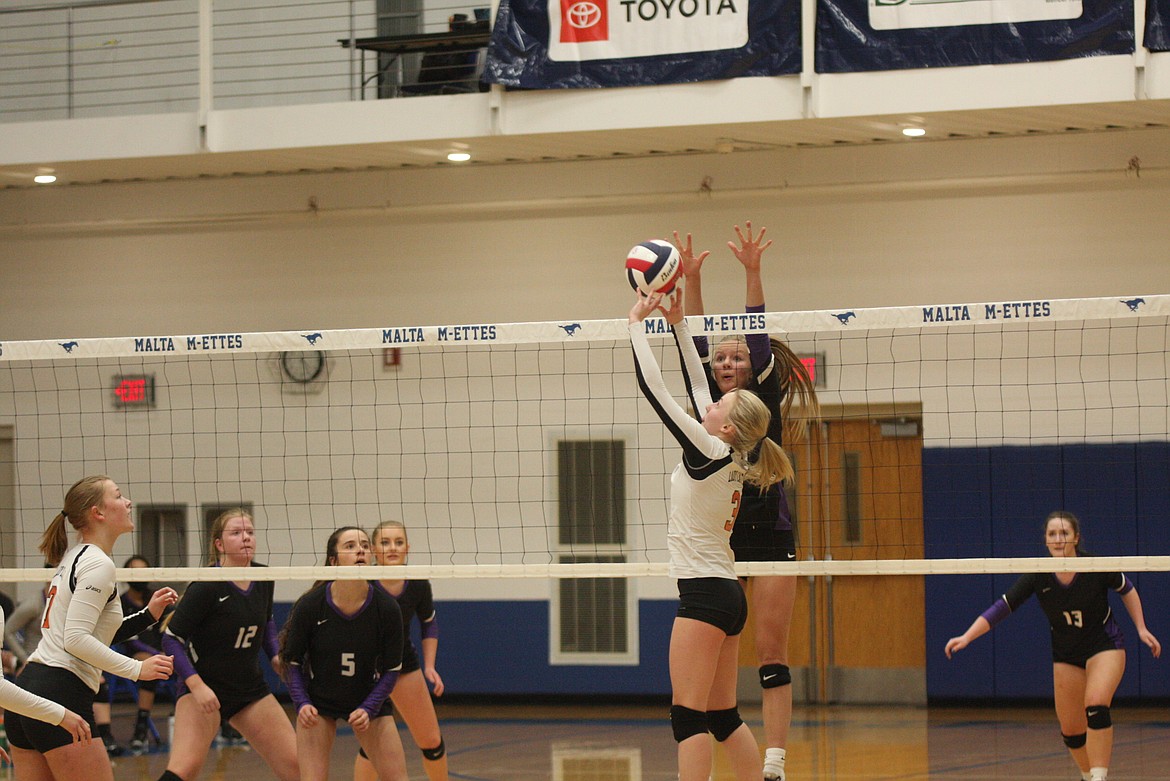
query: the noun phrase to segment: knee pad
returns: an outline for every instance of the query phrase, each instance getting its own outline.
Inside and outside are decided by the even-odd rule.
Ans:
[[[707,718],[711,733],[719,743],[729,738],[743,722],[736,706],[729,709],[707,712]]]
[[[708,718],[707,713],[698,711],[678,705],[672,705],[670,712],[670,718],[673,734],[676,742],[680,743],[687,739],[696,735],[709,733]]]
[[[1094,705],[1085,708],[1088,729],[1098,730],[1112,727],[1111,715],[1109,706],[1103,705]]]
[[[1077,749],[1085,746],[1087,741],[1087,737],[1086,733],[1082,733],[1074,735],[1064,735],[1062,732],[1062,739],[1066,746],[1071,749]]]
[[[359,747],[359,749],[358,756],[364,759],[369,760],[369,757],[364,750],[364,748]]]
[[[421,753],[426,760],[435,761],[442,758],[445,754],[445,742],[441,739],[437,747],[426,749],[421,749]]]
[[[788,665],[776,664],[768,664],[759,668],[759,673],[761,688],[766,689],[775,688],[791,684],[792,681]]]
[[[138,690],[145,691],[153,693],[157,691],[158,681],[156,680],[150,680],[148,681],[138,681],[137,686]]]

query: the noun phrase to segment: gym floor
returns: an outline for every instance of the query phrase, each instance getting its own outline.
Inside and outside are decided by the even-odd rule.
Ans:
[[[789,747],[789,781],[967,780],[1076,781],[1078,774],[1062,743],[1050,708],[947,708],[811,706],[796,709]],[[675,746],[667,723],[667,705],[591,705],[439,704],[452,781],[673,781],[677,777]],[[1165,708],[1118,705],[1114,708],[1115,748],[1110,777],[1124,781],[1165,781],[1170,775],[1170,717]],[[274,777],[260,759],[247,746],[213,747],[201,779],[241,781]],[[154,781],[165,768],[166,752],[114,759],[116,781]],[[330,776],[335,779],[350,779],[357,740],[343,728],[335,745]],[[116,704],[114,734],[125,742],[132,730],[133,705]],[[418,750],[405,731],[403,737],[411,781],[425,781]],[[718,752],[713,781],[733,781],[732,773]],[[745,707],[742,714],[760,737],[762,727],[757,707]],[[159,703],[155,717],[164,736],[171,704]]]

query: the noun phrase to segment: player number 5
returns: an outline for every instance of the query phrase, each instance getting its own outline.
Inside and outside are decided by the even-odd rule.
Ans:
[[[342,669],[341,674],[347,677],[354,677],[356,669],[355,659],[354,661],[355,654],[352,652],[347,652],[341,654],[341,665]]]

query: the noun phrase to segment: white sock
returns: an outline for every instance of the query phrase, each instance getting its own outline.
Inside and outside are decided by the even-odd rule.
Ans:
[[[765,752],[764,767],[765,775],[772,775],[784,780],[784,769],[786,758],[786,750],[783,748],[776,748],[768,747]]]
[[[1092,767],[1090,770],[1090,777],[1091,781],[1106,781],[1108,772],[1108,767]]]
[[[1091,776],[1089,772],[1082,772],[1081,777],[1082,781],[1091,781]]]

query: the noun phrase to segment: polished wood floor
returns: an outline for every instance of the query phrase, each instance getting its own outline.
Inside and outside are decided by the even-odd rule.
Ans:
[[[937,708],[828,706],[797,709],[789,747],[788,781],[970,781],[986,779],[1021,781],[1076,781],[1080,778],[1060,739],[1054,716],[1049,709]],[[439,705],[453,781],[675,781],[675,749],[663,706]],[[1170,715],[1165,708],[1116,706],[1114,710],[1116,744],[1110,778],[1120,781],[1164,781],[1170,777]],[[274,778],[265,765],[246,747],[212,748],[202,780],[241,781]],[[154,781],[165,767],[165,752],[114,760],[116,781]],[[350,779],[356,742],[351,734],[341,734],[334,749],[332,779]],[[116,706],[114,732],[125,740],[131,730],[132,706]],[[411,781],[425,781],[418,752],[404,732]],[[759,710],[744,708],[744,717],[760,735]],[[713,781],[732,781],[730,770],[719,761]],[[164,729],[171,705],[159,704],[157,719]]]

